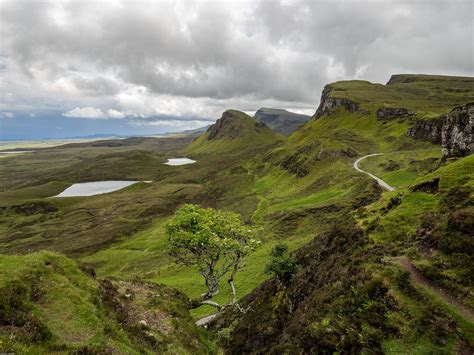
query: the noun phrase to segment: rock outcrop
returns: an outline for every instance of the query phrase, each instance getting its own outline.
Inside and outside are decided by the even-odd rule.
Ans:
[[[358,103],[354,102],[347,98],[343,98],[331,97],[330,94],[333,89],[330,85],[326,85],[322,92],[320,104],[314,116],[315,120],[325,115],[331,115],[336,109],[340,107],[344,107],[347,111],[352,112],[356,112],[360,110],[360,106]]]
[[[463,156],[471,154],[474,152],[473,132],[474,122],[474,103],[470,103],[463,106],[457,107],[451,111],[451,113],[445,116],[442,132],[442,142],[443,154],[447,156]]]
[[[386,120],[411,117],[414,115],[414,112],[406,108],[397,108],[381,107],[376,111],[376,115],[378,119],[382,119]]]
[[[418,120],[414,121],[413,126],[408,130],[407,135],[410,137],[422,140],[429,141],[436,144],[442,144],[441,135],[443,124],[443,120],[440,118],[437,119],[427,120]]]
[[[454,108],[450,113],[439,118],[431,120],[419,120],[415,121],[412,127],[408,130],[407,135],[414,138],[425,140],[438,144],[441,144],[444,157],[461,156],[471,155],[474,151],[473,133],[474,121],[474,103],[468,103],[468,104]]]
[[[221,118],[217,120],[214,124],[209,127],[207,131],[208,134],[207,139],[212,140],[218,139],[221,135],[223,135],[224,130],[226,137],[232,139],[238,137],[241,133],[240,126],[233,123],[237,116],[233,111],[229,110],[223,113]]]

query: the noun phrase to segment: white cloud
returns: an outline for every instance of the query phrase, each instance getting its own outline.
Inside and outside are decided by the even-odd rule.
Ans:
[[[2,112],[1,115],[2,117],[7,118],[12,118],[16,115],[12,112]]]
[[[0,110],[34,112],[60,107],[65,117],[78,117],[90,119],[118,119],[155,117],[161,115],[173,116],[183,121],[216,119],[227,107],[252,112],[261,107],[291,108],[306,112],[315,112],[323,85],[336,80],[357,78],[385,83],[393,73],[423,73],[473,76],[472,23],[473,0],[448,1],[344,0],[240,0],[235,2],[214,0],[158,1],[34,1],[0,0],[0,92],[6,93],[0,98]],[[23,31],[27,26],[35,31]]]
[[[113,109],[109,109],[105,112],[100,109],[92,107],[85,107],[81,108],[77,107],[73,109],[62,114],[63,116],[68,117],[78,118],[97,119],[121,119],[127,116],[123,113]]]
[[[110,118],[121,119],[126,117],[127,116],[123,113],[119,111],[112,109],[108,109],[106,112],[106,116]]]

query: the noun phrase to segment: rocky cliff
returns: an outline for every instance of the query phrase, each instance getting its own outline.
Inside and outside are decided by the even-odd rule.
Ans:
[[[360,110],[360,105],[347,98],[343,98],[333,97],[330,95],[334,88],[330,85],[326,85],[322,92],[320,104],[314,116],[317,119],[325,115],[329,115],[333,113],[336,108],[343,107],[348,111],[351,112],[356,112]]]
[[[408,130],[407,135],[414,138],[425,140],[438,144],[441,144],[444,156],[448,157],[455,156],[465,156],[474,153],[473,131],[474,123],[474,103],[468,103],[468,104],[456,107],[448,114],[432,120],[419,120],[415,121],[412,127]]]

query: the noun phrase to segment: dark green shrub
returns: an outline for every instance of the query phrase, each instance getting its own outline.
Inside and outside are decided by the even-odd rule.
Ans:
[[[293,256],[289,254],[288,247],[285,243],[280,242],[272,249],[270,255],[271,257],[269,262],[266,266],[265,271],[269,274],[276,276],[279,281],[284,282],[290,281],[296,272],[298,268],[298,263],[297,259]]]

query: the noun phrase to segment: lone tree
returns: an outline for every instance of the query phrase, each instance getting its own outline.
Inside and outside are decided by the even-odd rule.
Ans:
[[[195,265],[204,279],[207,287],[207,292],[201,295],[199,299],[192,301],[192,308],[196,308],[202,305],[212,305],[220,310],[229,305],[236,305],[236,292],[234,284],[234,277],[241,267],[243,257],[251,252],[260,245],[260,241],[256,238],[254,229],[244,226],[236,213],[217,210],[210,208],[205,209],[195,205],[188,204],[181,207],[176,213],[174,217],[166,226],[167,233],[171,246],[170,254],[175,258],[177,262],[186,265]],[[218,294],[221,279],[227,275],[232,294],[231,304],[221,305],[210,300]]]

